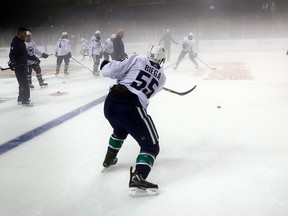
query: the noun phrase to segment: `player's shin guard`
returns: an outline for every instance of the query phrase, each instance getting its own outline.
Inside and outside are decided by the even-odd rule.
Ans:
[[[121,148],[124,141],[123,139],[119,139],[111,135],[111,136],[109,140],[109,144],[105,158],[103,164],[104,167],[110,167],[108,166],[112,165],[116,164],[118,160],[116,156]]]
[[[66,75],[70,74],[68,72],[68,68],[69,66],[70,65],[66,64],[64,66],[64,74]]]
[[[148,153],[142,152],[138,155],[138,156],[136,160],[136,170],[140,172],[143,178],[146,179],[150,172],[155,160],[156,159],[154,155]]]

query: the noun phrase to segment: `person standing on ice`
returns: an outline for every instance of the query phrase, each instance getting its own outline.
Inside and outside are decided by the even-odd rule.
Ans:
[[[40,87],[44,87],[48,85],[49,84],[45,83],[43,78],[42,77],[41,69],[40,65],[40,61],[38,57],[48,58],[48,54],[44,53],[43,53],[40,51],[38,49],[35,42],[32,39],[32,35],[30,31],[26,31],[26,36],[27,34],[25,42],[27,52],[28,64],[27,62],[28,68],[28,73],[27,78],[29,83],[29,87],[34,89],[34,85],[32,83],[32,71],[33,69],[36,73],[36,76],[39,82]]]
[[[91,37],[90,41],[89,50],[89,57],[90,55],[93,59],[94,64],[93,65],[93,75],[99,76],[99,70],[98,70],[100,63],[100,59],[102,58],[103,52],[102,46],[101,43],[101,32],[98,30],[96,30],[95,33],[95,35]]]
[[[114,54],[114,60],[120,61],[127,57],[128,56],[125,52],[125,47],[123,41],[124,34],[124,30],[122,29],[118,29],[116,34],[116,38],[113,40]]]
[[[177,60],[176,64],[173,68],[173,69],[177,69],[181,61],[186,55],[188,52],[190,60],[194,63],[196,69],[199,67],[197,61],[194,59],[197,58],[197,53],[196,40],[192,37],[194,37],[194,35],[191,31],[187,36],[183,38],[181,43],[182,47],[181,53],[180,54]]]
[[[60,68],[63,61],[63,59],[65,64],[64,67],[64,75],[69,75],[68,70],[70,59],[72,56],[71,51],[71,47],[70,42],[68,39],[68,34],[67,32],[63,32],[62,35],[62,37],[57,41],[56,48],[55,56],[57,57],[56,67],[56,71],[55,75],[58,76],[59,74]]]
[[[171,42],[172,42],[177,45],[179,45],[179,43],[173,39],[170,33],[170,29],[166,29],[165,33],[160,40],[158,44],[160,45],[163,41],[164,48],[166,52],[167,56],[166,55],[166,60],[170,61],[170,56],[171,46]]]
[[[80,39],[81,43],[80,53],[82,56],[82,60],[85,60],[85,56],[89,56],[89,44],[88,40],[87,40],[83,38]]]
[[[19,27],[17,33],[17,34],[12,40],[10,46],[9,59],[8,66],[9,66],[11,70],[15,71],[15,75],[19,85],[18,96],[17,101],[19,105],[28,106],[33,106],[33,104],[30,100],[30,90],[28,81],[27,76],[27,53],[25,43],[26,34],[27,30],[25,27]]]
[[[117,83],[111,87],[108,95],[105,101],[104,108],[104,115],[109,122],[113,129],[113,133],[110,137],[108,148],[103,164],[104,170],[111,166],[116,164],[118,160],[117,155],[124,141],[129,134],[137,141],[140,147],[140,151],[136,159],[136,169],[132,173],[133,167],[130,167],[129,195],[154,195],[158,194],[158,185],[146,181],[156,158],[159,152],[159,144],[157,131],[150,115],[147,114],[147,107],[149,103],[149,99],[161,90],[165,84],[166,78],[162,67],[165,61],[166,55],[164,48],[154,44],[149,50],[146,57],[135,54],[121,61],[112,60],[111,62],[104,60],[100,66],[103,77],[108,77],[113,79],[117,79]]]
[[[113,41],[116,37],[116,34],[112,34],[108,39],[106,39],[103,45],[103,52],[104,60],[109,60],[109,55],[113,60],[114,52]]]

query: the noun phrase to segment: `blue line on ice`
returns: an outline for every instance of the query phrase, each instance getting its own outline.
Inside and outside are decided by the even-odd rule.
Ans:
[[[106,95],[105,95],[91,102],[76,109],[57,118],[41,126],[34,129],[7,142],[0,145],[0,155],[5,153],[10,150],[21,145],[39,135],[61,124],[78,115],[98,105],[104,101],[106,97]]]

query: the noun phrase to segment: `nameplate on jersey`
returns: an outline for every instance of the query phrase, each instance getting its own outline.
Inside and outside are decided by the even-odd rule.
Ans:
[[[161,76],[161,72],[160,74],[159,71],[153,67],[152,67],[148,65],[145,66],[145,71],[149,73],[154,76],[157,80],[160,80]]]

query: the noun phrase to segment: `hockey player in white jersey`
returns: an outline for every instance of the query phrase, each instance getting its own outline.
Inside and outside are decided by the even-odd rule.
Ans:
[[[114,59],[113,54],[114,54],[114,50],[113,41],[116,37],[116,34],[112,34],[108,39],[106,39],[103,45],[103,54],[104,60],[109,60],[109,56],[112,58],[110,59]]]
[[[121,61],[112,60],[111,62],[104,60],[101,65],[101,71],[104,77],[108,77],[113,79],[117,79],[117,83],[111,87],[108,95],[105,101],[104,108],[104,114],[113,129],[113,133],[110,137],[109,143],[106,155],[103,163],[104,169],[116,164],[118,160],[117,155],[124,141],[129,134],[137,141],[140,147],[140,152],[136,158],[136,167],[134,173],[132,167],[130,168],[129,195],[154,195],[158,194],[158,185],[146,181],[156,158],[159,152],[159,148],[158,133],[150,115],[147,114],[147,107],[149,103],[149,99],[163,89],[166,79],[162,66],[165,61],[165,53],[164,49],[158,45],[153,45],[148,52],[147,57],[137,55],[133,55]]]
[[[56,71],[55,75],[58,76],[59,74],[60,68],[63,61],[63,59],[65,64],[64,67],[64,75],[69,75],[68,70],[70,58],[72,57],[71,52],[71,47],[70,42],[68,39],[68,33],[63,31],[62,36],[60,39],[58,39],[55,50],[55,55],[57,58],[56,67]]]
[[[83,38],[81,38],[81,42],[80,53],[81,54],[83,58],[81,59],[84,60],[85,58],[85,56],[89,56],[89,44],[88,40],[87,40]]]
[[[93,65],[93,75],[99,75],[99,70],[98,70],[100,63],[100,59],[102,58],[103,52],[102,46],[101,43],[101,32],[98,30],[96,30],[95,33],[95,35],[91,37],[90,41],[89,52],[89,57],[90,55],[93,59],[94,64]]]
[[[192,32],[190,32],[187,36],[183,38],[181,43],[182,47],[182,50],[177,60],[175,67],[173,67],[173,69],[177,69],[181,61],[186,55],[188,52],[190,60],[194,63],[196,69],[197,68],[199,67],[197,61],[194,59],[197,58],[197,47],[196,40],[193,38],[194,36]]]
[[[32,83],[32,71],[33,69],[36,73],[36,76],[39,82],[40,87],[44,87],[48,85],[49,84],[45,83],[43,77],[42,79],[42,74],[41,70],[39,57],[47,58],[48,56],[49,55],[45,53],[40,51],[39,50],[36,45],[36,44],[32,39],[32,35],[30,31],[27,31],[26,33],[26,37],[25,42],[27,53],[27,59],[28,71],[27,78],[29,83],[29,87],[34,89],[34,85]]]

